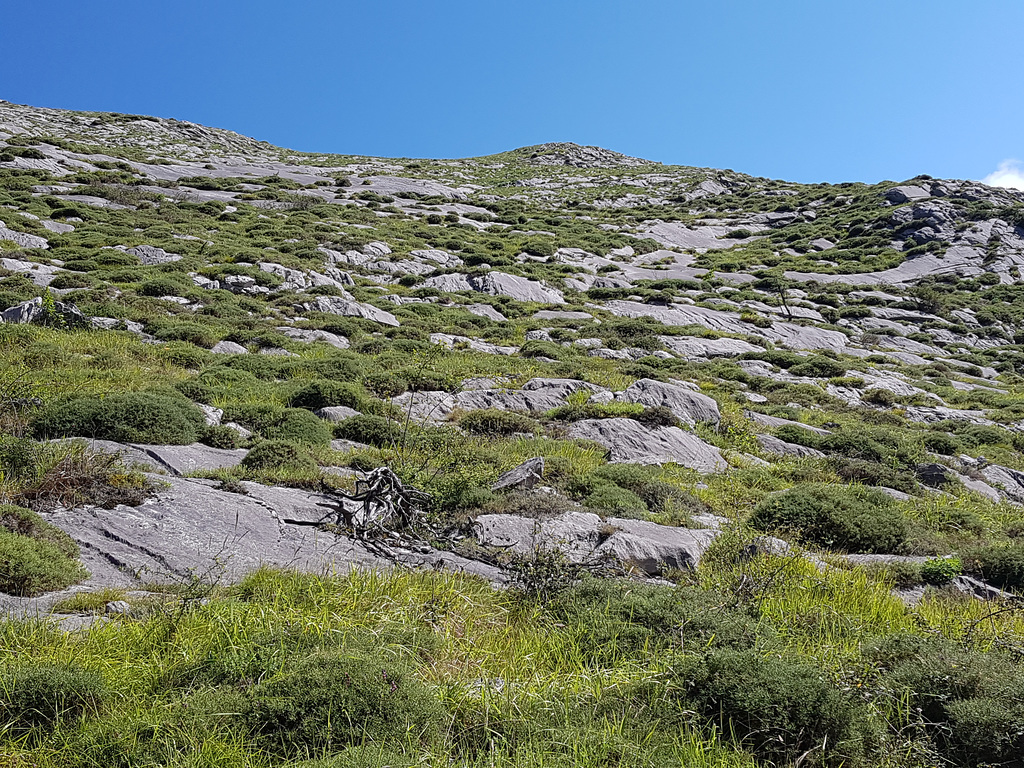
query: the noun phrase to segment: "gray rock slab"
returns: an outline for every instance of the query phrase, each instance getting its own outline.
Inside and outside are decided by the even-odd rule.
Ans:
[[[761,328],[741,320],[740,313],[684,304],[674,304],[668,307],[623,300],[606,302],[605,308],[614,314],[625,317],[651,317],[666,325],[680,326],[699,325],[725,333],[757,335],[795,349],[830,349],[843,352],[849,344],[849,338],[841,332],[810,326],[803,326],[784,321],[774,321],[769,328]]]
[[[347,338],[335,334],[327,331],[316,329],[299,329],[287,327],[279,327],[276,329],[293,340],[309,343],[322,342],[338,349],[348,349],[350,344]]]
[[[40,264],[19,259],[5,258],[0,258],[0,268],[13,272],[25,275],[36,285],[40,287],[47,287],[58,273],[64,271],[63,268]]]
[[[801,457],[821,457],[825,455],[822,452],[816,449],[801,445],[787,442],[773,436],[764,434],[755,436],[759,445],[764,452],[778,456]]]
[[[181,254],[170,253],[161,248],[149,245],[142,245],[126,249],[126,253],[137,256],[143,265],[151,266],[175,262],[182,259]]]
[[[560,291],[533,280],[492,270],[482,275],[450,274],[425,279],[423,285],[447,292],[474,291],[491,295],[505,295],[520,301],[528,301],[551,304],[565,304],[564,299]]]
[[[337,423],[345,420],[354,416],[361,415],[359,411],[345,406],[331,406],[318,409],[313,413],[318,417],[326,421]]]
[[[483,546],[501,548],[524,557],[530,557],[541,548],[561,551],[571,562],[584,563],[610,559],[639,570],[649,576],[659,575],[667,568],[693,568],[718,534],[717,530],[675,528],[648,522],[618,518],[602,520],[597,514],[571,511],[550,519],[536,520],[509,515],[480,515],[474,522],[474,534]]]
[[[48,521],[68,532],[79,544],[84,564],[91,574],[87,586],[133,586],[145,581],[180,582],[195,576],[224,583],[234,581],[263,566],[291,568],[318,573],[345,572],[354,567],[392,567],[389,562],[371,553],[358,541],[324,532],[310,522],[335,515],[336,503],[325,497],[293,489],[272,488],[246,483],[247,496],[218,490],[212,482],[173,477],[163,479],[168,486],[137,508],[120,506],[110,511],[91,507],[56,511],[46,516]],[[499,582],[505,579],[497,569],[446,552],[423,554],[396,549],[400,564],[465,570]]]
[[[673,463],[705,473],[724,471],[728,466],[719,449],[704,442],[694,435],[676,427],[649,428],[632,419],[615,418],[611,419],[594,419],[575,422],[567,432],[571,438],[591,440],[609,449],[609,462],[614,463],[658,464]]]
[[[1001,465],[990,465],[980,470],[988,482],[995,487],[1005,499],[1017,504],[1024,504],[1024,473]]]
[[[4,222],[0,221],[0,241],[7,241],[15,243],[19,248],[32,249],[32,248],[49,249],[48,241],[43,237],[27,233],[21,232],[7,228]]]
[[[496,322],[507,322],[507,317],[490,305],[479,303],[464,306],[466,310],[473,314],[490,319]]]
[[[590,313],[579,311],[541,310],[532,315],[532,319],[539,320],[559,320],[582,321],[590,321],[595,320],[594,316]]]
[[[637,403],[649,407],[667,407],[682,423],[692,426],[701,422],[718,424],[720,420],[720,411],[717,403],[713,398],[678,385],[661,382],[651,379],[639,379],[616,397],[619,401]]]
[[[393,314],[369,304],[349,300],[336,296],[318,296],[311,302],[303,305],[305,310],[337,315],[364,318],[381,324],[398,327],[400,324]]]
[[[543,480],[545,462],[543,457],[535,457],[502,474],[491,486],[491,491],[512,490],[528,490],[534,487]]]
[[[675,355],[685,359],[692,359],[728,357],[736,357],[743,354],[760,352],[764,349],[740,339],[724,338],[715,339],[681,336],[660,336],[659,340]]]
[[[245,347],[237,343],[224,340],[226,341],[220,341],[211,348],[211,352],[217,354],[245,354],[249,352]]]

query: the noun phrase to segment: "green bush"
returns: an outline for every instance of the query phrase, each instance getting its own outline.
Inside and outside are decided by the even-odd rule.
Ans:
[[[256,470],[280,470],[288,472],[314,473],[318,470],[318,465],[311,455],[302,447],[296,443],[284,440],[266,440],[258,443],[251,449],[241,461],[241,465],[246,468]]]
[[[334,426],[334,433],[335,437],[380,447],[390,446],[400,439],[401,431],[397,425],[381,416],[371,415],[358,415],[344,420]]]
[[[310,382],[304,385],[292,394],[288,401],[289,406],[296,408],[303,408],[311,411],[326,407],[343,406],[358,409],[363,397],[358,387],[354,384],[335,381],[325,379]]]
[[[751,526],[763,531],[785,531],[798,533],[806,542],[849,552],[895,552],[907,537],[907,523],[889,496],[870,488],[809,483],[769,496],[757,505],[750,519]]]
[[[440,728],[441,710],[432,692],[416,679],[406,664],[367,652],[319,651],[288,665],[284,672],[251,689],[252,709],[247,718],[253,734],[271,750],[287,755],[317,753],[365,743],[385,743],[411,739],[418,742]]]
[[[858,711],[849,699],[824,677],[819,669],[805,661],[781,658],[753,650],[737,650],[722,649],[702,659],[686,662],[673,670],[668,688],[696,710],[761,758],[780,762],[793,760],[811,750],[823,750],[826,760],[854,756],[860,751],[853,741],[857,733]]]
[[[657,478],[660,468],[633,464],[606,464],[594,471],[589,478],[590,482],[600,485],[609,483],[631,492],[641,500],[644,508],[657,512],[663,511],[671,500],[681,501],[686,498],[686,494],[676,487]]]
[[[644,519],[649,510],[644,500],[631,491],[610,483],[604,483],[597,485],[584,500],[584,505],[590,509],[609,514],[636,519]]]
[[[1024,586],[1024,542],[1017,540],[1011,542],[988,545],[971,551],[965,558],[968,571],[997,586],[1017,590]]]
[[[144,392],[115,393],[104,398],[85,397],[57,402],[45,407],[33,421],[33,433],[40,438],[50,438],[80,436],[123,442],[151,444],[190,444],[196,442],[206,427],[204,416],[191,402],[167,395]]]
[[[812,356],[804,361],[789,368],[789,374],[796,376],[818,378],[833,378],[845,376],[846,366],[825,356]]]
[[[920,568],[921,579],[926,583],[934,585],[942,585],[947,584],[962,573],[962,561],[954,556],[947,558],[936,558],[925,561]]]
[[[760,626],[756,610],[734,607],[726,595],[690,587],[671,587],[608,579],[589,578],[561,592],[546,606],[550,615],[569,629],[575,637],[577,646],[591,662],[606,665],[614,663],[617,657],[645,655],[682,644],[684,649],[731,648],[750,648],[757,642],[772,642],[775,636],[771,628]]]
[[[883,671],[880,682],[884,688],[906,696],[920,721],[939,747],[942,754],[959,765],[972,766],[992,765],[1019,766],[1024,747],[1024,671],[1010,657],[998,652],[983,652],[944,640],[913,635],[893,635],[866,651],[867,660]]]
[[[287,408],[281,413],[280,417],[263,429],[262,434],[266,439],[291,441],[316,445],[326,445],[331,439],[332,435],[331,426],[307,410],[296,408]]]
[[[87,573],[78,561],[69,557],[61,547],[49,541],[36,539],[10,532],[0,527],[0,592],[20,596],[33,596],[71,586],[86,577]]]
[[[222,449],[236,449],[240,447],[242,440],[238,432],[230,427],[219,425],[217,426],[208,426],[204,432],[201,438],[202,443],[211,447]]]
[[[109,697],[109,693],[100,675],[76,666],[60,666],[53,664],[24,662],[0,672],[0,719],[18,731],[52,727],[75,722],[88,715],[98,714]]]
[[[26,537],[50,544],[60,551],[62,555],[73,560],[78,558],[79,554],[78,546],[66,532],[47,522],[35,512],[29,509],[13,505],[3,504],[0,507],[0,529],[4,529],[20,536]]]
[[[541,427],[536,420],[521,414],[495,409],[486,409],[469,412],[459,420],[460,426],[470,432],[475,434],[508,436],[517,433],[537,433]]]

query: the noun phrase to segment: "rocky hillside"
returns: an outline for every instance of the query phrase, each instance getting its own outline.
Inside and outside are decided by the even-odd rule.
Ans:
[[[92,608],[130,614],[158,594],[247,579],[263,565],[307,571],[406,566],[472,574],[544,602],[588,573],[650,582],[642,589],[696,589],[768,625],[782,659],[810,659],[841,687],[867,639],[914,633],[964,645],[976,665],[1024,647],[1024,621],[1014,607],[1024,583],[1024,193],[923,176],[897,183],[797,184],[712,169],[668,166],[593,147],[547,143],[477,159],[417,160],[300,153],[224,131],[170,119],[42,109],[0,102],[0,542],[9,554],[0,581],[8,612],[69,610],[88,624]],[[985,720],[992,742],[972,740],[984,718],[946,707],[920,716],[871,702],[874,732],[780,736],[769,746],[740,738],[737,759],[804,760],[825,737],[824,763],[1020,765],[1019,700],[1007,721]],[[1017,694],[981,686],[951,695],[994,713]],[[843,628],[810,637],[831,610]]]

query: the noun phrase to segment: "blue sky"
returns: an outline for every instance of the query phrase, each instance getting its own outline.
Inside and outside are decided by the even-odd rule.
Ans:
[[[488,154],[549,140],[593,144],[668,163],[729,168],[757,175],[805,182],[901,179],[925,172],[937,177],[984,178],[1005,164],[1011,184],[1024,158],[1024,4],[1018,0],[718,0],[714,2],[658,0],[440,1],[188,0],[165,2],[56,0],[48,3],[8,2],[0,28],[0,99],[41,106],[151,114],[222,127],[293,149],[405,157],[458,157]]]

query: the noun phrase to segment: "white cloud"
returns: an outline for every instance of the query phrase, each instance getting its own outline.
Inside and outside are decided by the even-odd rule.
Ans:
[[[1024,191],[1024,168],[1018,160],[1009,159],[1001,162],[997,170],[985,177],[982,181],[990,186],[1010,188]]]

